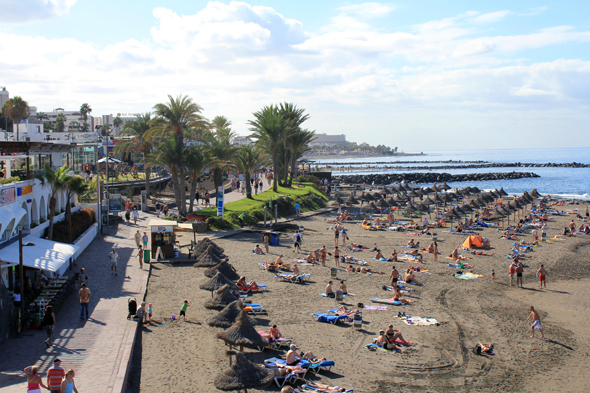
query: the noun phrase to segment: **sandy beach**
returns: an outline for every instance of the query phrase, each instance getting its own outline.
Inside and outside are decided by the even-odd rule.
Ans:
[[[510,261],[507,257],[515,241],[500,239],[501,235],[495,228],[484,228],[477,232],[491,241],[493,256],[475,256],[464,250],[474,268],[465,270],[485,276],[472,280],[461,280],[452,276],[458,269],[446,265],[453,260],[445,259],[468,235],[447,233],[448,228],[436,230],[441,254],[435,263],[432,254],[424,254],[424,264],[405,262],[380,262],[368,251],[353,253],[354,257],[365,259],[371,269],[386,272],[382,274],[351,273],[340,268],[336,279],[330,278],[330,268],[334,266],[333,258],[328,258],[327,266],[300,264],[300,271],[311,274],[309,283],[295,284],[276,281],[273,273],[260,269],[259,263],[284,254],[284,260],[305,257],[292,251],[292,231],[283,235],[279,246],[271,248],[271,255],[259,256],[251,252],[255,245],[262,243],[261,234],[247,232],[215,242],[222,247],[239,274],[268,286],[267,292],[250,296],[246,299],[262,304],[268,313],[257,316],[257,329],[266,331],[275,323],[284,337],[293,338],[298,348],[335,361],[331,371],[307,375],[309,379],[362,392],[579,392],[586,391],[590,378],[585,371],[590,348],[587,308],[590,304],[590,266],[588,259],[590,236],[582,235],[542,243],[527,255],[523,289],[509,286],[508,268]],[[142,328],[135,349],[130,380],[130,392],[216,392],[213,381],[220,370],[228,366],[224,342],[213,337],[218,330],[205,322],[218,311],[204,309],[203,304],[212,294],[198,288],[204,280],[203,269],[187,264],[156,263],[152,267],[146,302],[153,304],[154,318],[162,321]],[[400,271],[417,264],[429,271],[415,274],[421,284],[405,297],[413,302],[404,306],[387,305],[388,311],[363,310],[363,328],[355,329],[352,323],[330,324],[313,321],[311,314],[338,307],[342,304],[320,295],[329,280],[345,280],[351,296],[345,297],[343,305],[357,309],[357,304],[376,305],[369,300],[374,297],[391,298],[394,294],[381,288],[387,284],[392,264]],[[431,243],[431,236],[413,237],[401,232],[364,230],[355,220],[344,223],[351,242],[368,246],[376,243],[386,256],[412,239],[426,246]],[[308,252],[326,245],[331,253],[334,249],[333,231],[325,220],[333,216],[332,212],[296,221],[305,228],[303,250]],[[402,331],[404,338],[413,342],[406,353],[373,352],[363,347],[390,324]],[[526,321],[531,304],[539,311],[546,338],[531,338],[530,324]],[[575,215],[554,216],[548,224],[548,240],[560,233],[571,219],[580,224]],[[440,324],[431,326],[412,326],[397,318],[398,312],[436,319]],[[246,349],[247,358],[257,363],[271,357],[284,357],[285,351],[266,350],[262,352]],[[477,356],[469,349],[479,342],[495,344],[495,355]],[[535,274],[542,263],[548,272],[547,290],[540,290]],[[191,301],[186,321],[172,322],[171,315],[177,315],[184,300]],[[557,210],[584,209],[583,205],[565,205]],[[275,384],[253,391],[279,391]],[[531,242],[531,233],[518,236]],[[496,271],[496,283],[491,280],[491,269]]]

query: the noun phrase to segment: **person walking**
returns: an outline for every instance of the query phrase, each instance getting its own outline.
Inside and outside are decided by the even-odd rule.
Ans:
[[[156,210],[156,214],[157,218],[159,218],[161,211],[161,206],[159,202],[156,202],[155,208]]]
[[[140,230],[138,229],[134,236],[135,238],[136,246],[139,247],[141,245],[142,237]]]
[[[110,258],[111,264],[111,270],[112,274],[118,275],[117,270],[117,263],[119,259],[120,259],[118,253],[116,252],[115,245],[114,247],[113,245],[112,250],[109,254],[106,255]]]
[[[89,314],[88,307],[91,291],[87,288],[86,284],[82,284],[80,289],[79,294],[78,300],[80,304],[80,319],[89,318]]]
[[[47,334],[47,338],[45,341],[47,348],[52,347],[52,340],[54,333],[56,321],[52,306],[48,305],[46,308],[45,313],[43,317],[42,322]]]
[[[75,370],[69,369],[66,373],[64,378],[61,384],[61,393],[79,393],[75,385],[74,378],[75,374]]]
[[[301,237],[299,231],[300,230],[297,230],[294,236],[293,241],[294,245],[293,246],[293,252],[301,252]]]
[[[141,246],[141,244],[138,248],[138,258],[140,266],[140,269],[144,270],[143,269],[143,250]]]
[[[296,213],[296,217],[299,217],[301,212],[301,206],[299,202],[296,202],[295,207]]]
[[[133,208],[132,212],[133,214],[134,224],[137,225],[137,221],[139,217],[139,215],[138,211],[137,206],[134,205]]]
[[[23,370],[26,376],[28,385],[27,388],[27,393],[41,393],[40,386],[47,390],[48,388],[43,382],[41,377],[38,373],[38,366],[29,366]]]
[[[53,362],[53,367],[47,371],[47,385],[51,393],[61,393],[61,383],[65,375],[65,370],[61,366],[61,360],[57,357]]]
[[[539,289],[542,289],[544,285],[545,290],[546,288],[546,280],[547,274],[543,264],[541,264],[541,266],[538,270],[536,274],[539,279]]]
[[[200,195],[199,191],[196,191],[195,197],[196,203],[197,206],[199,203]]]
[[[89,277],[85,270],[85,268],[81,268],[81,270],[78,276],[78,281],[80,285],[80,287],[83,283],[87,285],[88,283]]]

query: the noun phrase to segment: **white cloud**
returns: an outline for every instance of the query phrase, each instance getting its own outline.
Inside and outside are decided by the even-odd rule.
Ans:
[[[205,108],[207,117],[223,114],[231,118],[239,131],[246,131],[246,120],[263,105],[288,100],[308,109],[313,119],[309,126],[323,132],[365,133],[366,125],[352,121],[342,125],[333,118],[367,117],[382,118],[390,124],[398,120],[407,130],[424,125],[432,112],[462,113],[467,117],[477,118],[481,113],[495,113],[498,118],[518,106],[525,113],[554,113],[565,108],[577,119],[586,118],[590,104],[590,62],[568,59],[533,62],[513,56],[521,51],[569,42],[590,43],[590,33],[567,26],[552,27],[522,35],[484,35],[472,18],[492,21],[495,17],[470,11],[454,17],[422,23],[407,31],[383,31],[372,28],[370,23],[355,16],[352,9],[346,8],[332,22],[349,25],[347,29],[335,29],[312,35],[305,31],[301,22],[287,18],[271,8],[251,6],[241,2],[229,3],[211,2],[194,15],[180,15],[166,8],[156,8],[153,12],[156,23],[150,39],[115,42],[103,48],[73,39],[49,39],[0,33],[0,53],[11,53],[0,58],[3,81],[12,93],[26,97],[30,103],[45,111],[57,106],[75,108],[82,102],[90,102],[96,114],[115,112],[146,111],[169,94],[189,94]],[[440,130],[453,127],[440,124]],[[476,121],[472,127],[483,127]]]
[[[360,17],[369,19],[370,18],[383,17],[395,10],[394,6],[373,2],[368,2],[366,3],[349,5],[337,8],[346,14],[352,14]]]
[[[498,22],[502,20],[507,16],[511,14],[512,12],[508,10],[502,10],[504,11],[489,12],[491,13],[482,14],[475,17],[471,20],[474,23],[481,24],[494,23]]]
[[[62,16],[68,13],[70,8],[75,4],[77,0],[0,0],[0,22],[7,24],[22,24]]]

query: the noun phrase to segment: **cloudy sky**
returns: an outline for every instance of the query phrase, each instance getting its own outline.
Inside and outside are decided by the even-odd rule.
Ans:
[[[222,114],[232,120],[237,133],[248,135],[247,121],[263,106],[284,101],[293,102],[312,116],[305,126],[318,132],[346,134],[349,140],[395,146],[407,151],[465,148],[544,147],[590,146],[590,1],[422,1],[369,2],[321,0],[234,2],[225,1],[79,0],[0,0],[0,85],[46,112],[58,107],[75,110],[84,102],[91,103],[94,115],[152,110],[153,104],[165,101],[167,95],[187,94],[203,107],[207,118]]]

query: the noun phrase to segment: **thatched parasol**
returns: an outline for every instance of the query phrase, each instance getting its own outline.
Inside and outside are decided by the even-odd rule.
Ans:
[[[502,196],[506,196],[508,195],[503,189],[503,187],[502,186],[500,190],[499,191],[499,192]]]
[[[219,332],[214,336],[221,339],[231,346],[240,346],[240,350],[242,350],[244,346],[257,349],[262,349],[268,345],[268,341],[259,334],[254,327],[250,319],[243,309],[238,316],[235,323],[225,331]]]
[[[218,271],[214,276],[199,286],[200,289],[207,290],[212,292],[217,290],[227,284],[231,290],[239,290],[235,283],[226,277]]]
[[[420,197],[420,196],[416,191],[412,190],[406,194],[408,195],[408,196],[413,198],[416,197]]]
[[[408,205],[403,209],[406,211],[412,213],[417,211],[418,210],[416,206],[415,207],[412,203],[408,203]]]
[[[360,202],[352,195],[350,195],[350,197],[346,199],[345,203],[348,204],[352,205],[355,204],[359,204]]]
[[[235,355],[235,362],[227,369],[218,374],[214,381],[214,385],[218,390],[228,391],[243,390],[247,393],[247,389],[257,388],[268,384],[274,379],[274,371],[253,363],[248,360],[244,354],[240,352],[228,351],[229,356]]]
[[[387,190],[385,186],[384,187],[379,193],[383,196],[385,196],[389,195],[389,191]]]
[[[404,192],[405,190],[405,189],[401,184],[399,185],[392,188],[392,189],[398,192],[399,193]]]
[[[380,199],[375,205],[379,208],[384,209],[388,208],[391,206],[384,200],[386,199]]]
[[[470,189],[471,193],[478,194],[482,192],[481,190],[476,187],[471,187]]]
[[[425,205],[433,205],[437,203],[429,197],[428,197],[423,201],[421,202]]]
[[[220,247],[215,243],[208,238],[204,238],[204,239],[198,242],[197,243],[194,248],[195,252],[200,252],[205,250],[210,247],[214,248],[219,254],[223,253],[224,249]]]
[[[406,194],[398,194],[393,198],[398,202],[403,203],[409,199]]]
[[[217,290],[217,292],[213,298],[209,300],[204,303],[205,308],[210,309],[216,309],[220,310],[224,308],[228,305],[236,300],[236,297],[230,293],[230,286],[227,284]]]
[[[339,197],[341,196],[337,196],[333,202],[332,201],[332,205],[341,205],[345,203],[345,201],[341,198]]]
[[[239,300],[234,300],[213,317],[208,320],[207,322],[210,326],[215,327],[226,329],[230,327],[235,323],[237,318],[240,314],[244,307],[244,304]],[[247,317],[251,319],[251,323],[254,324],[255,322],[249,316]]]
[[[214,276],[217,272],[221,272],[225,277],[231,280],[238,280],[240,277],[233,266],[227,262],[222,262],[204,271],[204,275],[210,278]]]
[[[390,207],[399,207],[399,205],[395,200],[393,197],[391,197],[387,199],[387,203],[388,203]]]
[[[446,182],[441,185],[437,186],[437,189],[440,190],[446,190],[444,191],[451,189],[451,187],[447,185],[447,183]]]
[[[192,266],[197,267],[212,267],[222,262],[230,260],[227,257],[223,258],[221,258],[215,255],[201,254],[196,257],[196,261],[198,261]]]
[[[540,198],[541,196],[537,191],[536,189],[533,189],[530,193],[531,196],[535,198]]]

